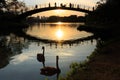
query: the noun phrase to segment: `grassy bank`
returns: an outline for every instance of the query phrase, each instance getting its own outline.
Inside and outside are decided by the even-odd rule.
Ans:
[[[120,57],[119,59],[120,55],[120,38],[115,38],[117,39],[112,39],[106,42],[98,42],[96,47],[97,47],[92,54],[88,57],[88,61],[85,61],[81,63],[75,63],[71,64],[71,71],[69,71],[68,75],[64,78],[59,79],[62,80],[120,80]]]

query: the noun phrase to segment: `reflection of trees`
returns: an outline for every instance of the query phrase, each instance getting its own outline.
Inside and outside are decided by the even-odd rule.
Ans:
[[[16,35],[11,34],[10,36],[6,36],[0,37],[0,68],[2,68],[8,65],[9,64],[9,60],[10,61],[12,56],[17,55],[21,53],[22,53],[22,49],[24,48],[28,48],[28,44],[30,43],[24,42],[26,41],[22,38],[14,36]]]
[[[0,38],[0,68],[2,68],[8,65],[9,64],[10,56],[12,53],[10,49],[10,47],[9,49],[6,45],[6,38]],[[6,52],[7,52],[7,53],[6,54]]]
[[[8,41],[7,42],[9,47],[11,48],[12,52],[14,52],[14,54],[18,54],[22,53],[22,49],[24,48],[28,48],[28,43],[26,43],[24,39],[16,36],[13,34],[12,34],[8,37]]]

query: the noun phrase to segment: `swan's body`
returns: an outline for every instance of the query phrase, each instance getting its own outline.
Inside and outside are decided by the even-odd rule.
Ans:
[[[40,62],[44,62],[45,61],[45,57],[44,54],[45,50],[44,46],[42,47],[43,53],[38,53],[37,56],[37,60]]]
[[[53,74],[60,73],[61,72],[58,65],[58,61],[59,57],[57,55],[56,58],[56,68],[54,67],[45,67],[41,69],[41,74],[48,76],[55,75]]]

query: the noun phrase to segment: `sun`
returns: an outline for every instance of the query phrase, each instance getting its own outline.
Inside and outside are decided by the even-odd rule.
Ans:
[[[60,39],[63,37],[63,31],[60,29],[59,28],[56,32],[56,36],[59,40]]]

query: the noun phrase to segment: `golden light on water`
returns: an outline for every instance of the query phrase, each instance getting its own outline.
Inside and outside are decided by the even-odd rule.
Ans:
[[[46,39],[51,40],[59,40],[57,41],[66,40],[77,39],[89,36],[93,35],[91,34],[83,31],[79,31],[75,28],[78,28],[75,26],[79,26],[81,24],[73,23],[68,23],[59,22],[55,23],[47,23],[43,25],[43,24],[38,25],[40,26],[36,25],[33,27],[28,29],[26,33],[32,36],[34,36],[38,38]],[[75,27],[70,27],[73,26]]]
[[[58,29],[55,34],[56,36],[59,40],[62,39],[63,35],[63,31],[60,29]]]

